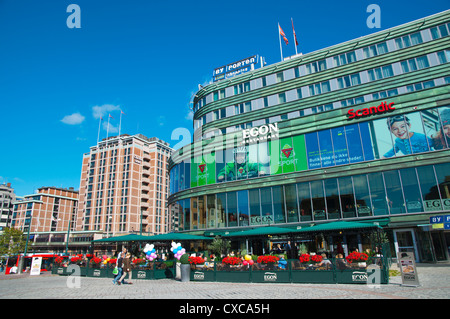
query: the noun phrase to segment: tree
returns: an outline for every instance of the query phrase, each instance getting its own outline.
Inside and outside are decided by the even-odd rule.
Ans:
[[[26,239],[26,235],[24,235],[22,231],[14,228],[3,228],[3,232],[0,236],[0,255],[7,255],[9,256],[16,255],[24,251],[25,247]]]
[[[208,244],[208,250],[209,250],[213,253],[219,257],[223,254],[224,255],[226,255],[227,251],[230,249],[231,245],[230,241],[228,240],[223,239],[217,236],[215,238],[209,246]]]

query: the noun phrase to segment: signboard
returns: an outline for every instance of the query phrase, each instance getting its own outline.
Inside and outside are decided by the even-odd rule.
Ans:
[[[430,217],[430,224],[432,225],[432,229],[450,229],[450,215],[437,215],[439,216],[434,216]]]
[[[33,257],[32,260],[31,266],[30,275],[40,275],[41,266],[42,262],[42,257]]]
[[[410,252],[400,252],[398,253],[399,259],[399,263],[402,277],[402,281],[403,285],[414,286],[419,286],[419,282],[415,261],[414,253]]]
[[[255,55],[248,58],[238,61],[229,64],[215,69],[213,73],[213,82],[233,77],[250,71],[254,69],[254,65],[258,62],[258,57],[259,56]]]

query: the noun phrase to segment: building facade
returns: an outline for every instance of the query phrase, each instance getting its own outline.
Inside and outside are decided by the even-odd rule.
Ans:
[[[148,138],[140,134],[131,136],[123,135],[104,139],[90,149],[89,153],[84,154],[80,182],[80,197],[76,227],[78,231],[102,231],[106,237],[133,232],[139,232],[157,234],[168,232],[170,223],[167,203],[168,191],[168,160],[172,151],[168,143],[156,138]]]
[[[174,152],[170,164],[170,192],[169,203],[179,211],[178,230],[208,234],[220,231],[234,231],[270,225],[298,228],[338,221],[363,221],[380,224],[390,234],[394,251],[414,251],[417,261],[434,261],[449,260],[450,235],[445,222],[437,223],[433,217],[442,217],[445,221],[450,212],[450,10],[438,14],[307,54],[290,57],[281,62],[205,86],[198,91],[194,100],[194,142]],[[362,248],[360,235],[345,233],[326,242],[331,252],[342,242]]]
[[[10,183],[0,184],[0,232],[2,232],[5,227],[9,227],[11,221],[13,209],[13,204],[16,200],[16,196],[12,187]]]

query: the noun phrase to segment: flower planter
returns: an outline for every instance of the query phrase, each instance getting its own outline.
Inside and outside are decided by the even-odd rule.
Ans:
[[[113,276],[112,272],[113,271],[107,268],[89,268],[87,271],[87,276],[90,277],[94,277],[105,278],[111,276]]]
[[[367,284],[367,279],[368,277],[367,273],[364,268],[360,270],[358,269],[346,269],[344,270],[337,270],[335,274],[336,278],[336,283],[345,284]]]
[[[216,281],[227,282],[250,282],[251,278],[251,271],[247,270],[241,270],[241,268],[232,268],[231,266],[230,270],[222,270],[216,271]]]
[[[213,270],[191,269],[190,276],[190,280],[193,281],[216,281],[215,271]]]
[[[260,270],[253,270],[251,273],[251,281],[254,282],[275,283],[287,283],[291,281],[290,277],[290,273],[289,270],[272,270],[268,269],[264,271]]]
[[[335,283],[333,271],[329,270],[291,270],[291,281],[294,283],[324,283],[322,284],[331,283]]]
[[[148,269],[134,269],[131,271],[132,277],[130,278],[135,279],[146,279],[148,280],[153,279],[153,271]]]
[[[57,267],[55,268],[56,274],[61,275],[65,275],[69,274],[67,272],[67,267]],[[53,274],[53,269],[52,272]]]

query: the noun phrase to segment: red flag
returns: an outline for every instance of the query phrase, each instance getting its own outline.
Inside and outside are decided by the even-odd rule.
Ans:
[[[283,38],[287,46],[288,42],[288,39],[287,39],[285,34],[281,27],[280,26],[279,24],[279,32],[280,34]]]
[[[298,41],[297,40],[295,31],[292,18],[291,19],[292,25],[294,38],[296,46],[297,44],[298,46]]]
[[[110,115],[109,113],[109,117],[112,118],[114,118]]]
[[[122,111],[121,109],[121,114],[126,114]]]

